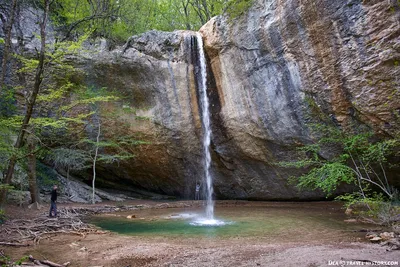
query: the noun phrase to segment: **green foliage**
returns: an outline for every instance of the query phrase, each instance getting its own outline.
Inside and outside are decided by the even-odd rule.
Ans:
[[[0,119],[0,173],[6,168],[7,162],[8,160],[14,152],[14,149],[12,145],[12,134],[13,132],[5,125],[4,124],[2,119]]]
[[[336,190],[338,185],[345,183],[350,184],[355,183],[354,174],[353,170],[351,168],[340,162],[331,162],[323,164],[321,167],[312,168],[307,174],[300,176],[297,186],[301,189],[320,189],[329,196]]]
[[[16,265],[22,265],[22,263],[27,261],[28,259],[29,261],[29,256],[23,256],[23,257],[19,259],[19,260],[14,263]]]
[[[291,177],[288,181],[301,189],[320,189],[328,196],[332,195],[340,184],[352,184],[357,190],[349,194],[344,194],[335,199],[345,202],[345,206],[352,210],[354,214],[369,222],[389,225],[396,221],[400,211],[400,207],[395,204],[398,199],[398,191],[390,185],[384,168],[391,167],[387,159],[398,157],[400,152],[400,138],[379,139],[370,132],[359,127],[354,127],[352,133],[349,129],[345,132],[329,122],[325,123],[314,123],[309,125],[318,142],[298,148],[299,160],[288,162],[280,162],[280,166],[302,168],[308,171],[299,177]],[[324,154],[329,150],[328,157]]]
[[[130,27],[125,23],[124,23],[120,20],[119,20],[111,26],[112,28],[112,38],[118,41],[122,41],[121,42],[128,40],[128,39],[132,34]]]
[[[14,188],[14,186],[6,184],[0,184],[0,189],[3,190],[3,189],[6,190],[13,190]]]
[[[18,69],[18,73],[25,74],[33,73],[36,69],[39,63],[39,60],[36,58],[31,58],[25,57],[21,55],[17,54],[14,55],[14,56],[21,64],[23,66]]]
[[[70,56],[77,56],[82,50],[82,45],[89,35],[87,34],[75,41],[57,42],[53,44],[48,44],[45,63],[45,68],[43,76],[43,80],[37,100],[35,104],[35,112],[29,123],[29,134],[33,135],[40,142],[36,152],[40,157],[39,153],[46,149],[65,142],[65,135],[76,129],[76,125],[85,125],[88,119],[93,113],[82,107],[101,101],[115,100],[116,98],[108,95],[104,96],[100,94],[88,96],[86,92],[87,88],[80,85],[72,81],[72,78],[79,72],[71,65]],[[9,116],[0,116],[0,172],[4,172],[7,164],[12,155],[16,155],[19,165],[24,166],[26,162],[27,153],[25,145],[19,149],[14,148],[15,137],[22,124],[23,116],[17,109],[14,113]],[[17,55],[15,57],[21,64],[20,73],[28,77],[33,76],[36,71],[38,60],[34,57],[28,57]],[[1,106],[17,106],[14,100],[17,89],[11,90],[2,90],[2,94],[6,96],[1,99],[0,104],[7,103]],[[26,85],[27,89],[33,87],[32,80],[28,79]]]
[[[141,144],[142,142],[130,140],[129,141],[123,140],[119,141],[117,138],[116,140],[110,139],[104,139],[98,142],[89,138],[82,138],[77,145],[77,147],[81,147],[84,152],[84,157],[81,159],[85,159],[86,167],[90,166],[90,162],[93,160],[96,147],[98,147],[100,152],[97,156],[97,161],[109,164],[129,159],[135,157],[132,153],[128,151],[124,148],[127,144],[133,145],[137,144]]]
[[[343,201],[346,208],[351,210],[351,214],[357,216],[363,220],[369,222],[390,226],[398,220],[397,217],[400,212],[400,206],[396,204],[396,202],[390,200],[381,193],[374,192],[367,189],[368,193],[364,196],[357,192],[346,194],[337,197],[336,200]]]
[[[386,202],[387,200],[383,195],[382,193],[372,192],[370,192],[372,191],[367,189],[365,190],[369,192],[365,192],[363,193],[367,193],[364,198],[360,192],[347,193],[340,196],[337,196],[335,199],[339,201],[343,201],[345,203],[345,207],[348,208],[353,208],[357,206],[363,206],[376,207],[381,202]],[[369,213],[372,210],[368,209]]]
[[[246,13],[251,6],[253,4],[254,0],[229,0],[227,3],[226,13],[227,13],[230,19],[233,19],[238,17]]]
[[[70,110],[74,107],[79,106],[93,104],[95,104],[99,102],[106,102],[119,99],[117,98],[119,97],[108,95],[110,96],[95,96],[91,98],[80,98],[72,102],[72,103],[61,108],[61,111],[66,111]]]
[[[400,152],[395,148],[399,148],[400,144],[400,140],[398,139],[389,139],[373,144],[369,144],[364,148],[366,149],[363,153],[363,157],[367,162],[371,162],[386,163],[387,161],[388,155],[394,155],[398,156]]]
[[[88,161],[88,157],[85,152],[81,150],[61,147],[51,150],[47,157],[53,164],[55,168],[59,168],[60,167],[66,169],[80,170],[86,168],[87,168],[86,162]]]
[[[16,107],[15,102],[16,104],[15,93],[15,88],[6,86],[4,86],[0,91],[0,118],[13,116],[12,115],[16,113]]]
[[[383,166],[389,157],[399,155],[400,142],[398,138],[378,140],[369,132],[358,129],[353,133],[343,132],[338,128],[327,124],[310,124],[310,129],[319,136],[316,143],[303,146],[298,149],[299,153],[299,160],[288,162],[283,162],[279,164],[285,167],[308,168],[308,172],[300,177],[290,179],[291,183],[295,183],[300,189],[320,189],[328,196],[332,195],[340,184],[346,183],[359,185],[362,194],[366,190],[368,183],[377,186],[389,197],[393,197],[393,189],[389,186]],[[322,150],[328,146],[335,146],[338,150],[327,158],[322,157]],[[380,170],[374,170],[378,165]]]
[[[247,11],[252,4],[253,0],[145,0],[107,0],[91,1],[69,0],[58,0],[54,6],[52,12],[52,19],[58,27],[62,28],[68,37],[81,35],[84,33],[91,32],[92,37],[105,37],[118,43],[126,41],[128,37],[145,32],[152,29],[166,31],[171,31],[179,29],[193,30],[197,30],[214,16],[223,14],[225,12],[232,19],[241,15]]]
[[[45,165],[39,161],[37,163],[37,174],[38,180],[39,180],[41,185],[46,187],[50,187],[57,183],[57,173],[52,169]]]

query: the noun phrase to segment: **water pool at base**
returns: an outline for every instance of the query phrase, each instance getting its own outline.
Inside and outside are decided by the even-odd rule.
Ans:
[[[354,238],[361,237],[366,234],[359,231],[363,229],[370,229],[374,227],[370,225],[345,221],[347,218],[343,211],[337,203],[269,203],[263,204],[257,203],[240,206],[217,206],[215,212],[216,219],[224,222],[224,224],[212,226],[196,224],[203,211],[201,208],[191,209],[155,209],[131,211],[127,213],[118,213],[113,216],[102,215],[91,218],[92,223],[106,230],[126,235],[149,236],[209,238],[218,237],[222,238],[251,237],[285,240],[289,241],[308,240],[341,240],[345,238]],[[126,215],[134,215],[134,219],[128,219]]]

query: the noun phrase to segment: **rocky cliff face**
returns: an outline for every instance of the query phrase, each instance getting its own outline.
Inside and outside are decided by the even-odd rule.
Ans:
[[[276,198],[293,197],[297,195],[292,189],[285,186],[286,171],[269,165],[279,160],[290,158],[291,149],[300,143],[310,141],[310,134],[306,125],[314,107],[343,127],[356,123],[367,124],[380,134],[392,136],[399,132],[400,96],[399,87],[400,61],[400,7],[398,1],[266,1],[257,1],[246,15],[229,24],[224,16],[215,18],[202,27],[201,31],[205,39],[206,49],[210,59],[212,71],[215,75],[215,87],[211,89],[218,97],[215,103],[214,117],[222,121],[225,135],[214,136],[215,150],[222,162],[231,161],[230,175],[244,189],[247,197],[265,198]]]
[[[312,137],[307,125],[314,108],[344,127],[356,122],[369,125],[378,133],[392,136],[399,132],[400,103],[399,99],[400,49],[400,5],[398,1],[324,0],[256,0],[252,8],[241,17],[230,22],[224,17],[215,17],[201,29],[208,58],[208,92],[211,103],[212,145],[212,172],[215,183],[215,193],[218,198],[257,199],[308,199],[322,197],[320,192],[300,192],[287,183],[287,178],[300,172],[293,169],[278,167],[275,162],[292,159],[298,146],[311,141]],[[85,82],[89,85],[117,91],[122,97],[118,103],[104,105],[101,112],[119,112],[118,119],[105,125],[105,134],[127,136],[152,142],[135,148],[136,157],[118,166],[102,166],[99,170],[100,181],[103,185],[132,186],[170,195],[193,197],[195,183],[202,180],[203,172],[201,140],[202,132],[196,76],[197,56],[193,32],[181,31],[170,33],[153,31],[131,38],[125,46],[109,52],[104,45],[81,59],[80,65],[86,72]]]
[[[137,157],[117,168],[105,165],[100,175],[107,183],[121,184],[121,178],[128,184],[166,194],[191,197],[196,183],[202,180],[204,171],[201,138],[203,133],[199,108],[199,93],[197,89],[198,54],[195,33],[181,31],[170,33],[152,31],[142,35],[131,38],[124,47],[110,52],[104,50],[97,54],[89,54],[83,65],[86,69],[86,83],[96,87],[106,87],[110,90],[116,90],[129,102],[128,106],[137,109],[132,116],[126,115],[119,117],[120,128],[115,132],[115,125],[108,125],[109,134],[126,135],[134,134],[151,143],[137,148]],[[274,98],[270,100],[277,106],[270,107],[262,102],[264,84],[259,78],[257,88],[243,88],[242,82],[251,82],[248,76],[229,76],[231,69],[242,68],[234,63],[232,68],[228,66],[226,74],[208,66],[208,88],[210,101],[213,132],[212,141],[212,173],[214,177],[216,195],[221,198],[283,199],[319,197],[320,193],[310,192],[298,192],[287,184],[287,179],[295,170],[279,169],[272,164],[294,152],[293,139],[302,142],[306,140],[304,127],[296,112],[301,112],[300,88],[293,92],[285,92],[280,96],[271,91]],[[241,91],[247,91],[247,95],[259,92],[259,109],[262,119],[253,117],[254,121],[248,120],[246,113],[256,110],[242,103]],[[103,112],[127,107],[126,103],[103,108]],[[222,76],[234,85],[225,89],[220,82]],[[148,120],[138,120],[137,116],[146,117]],[[224,95],[223,90],[227,90],[228,97]],[[229,106],[225,104],[231,98]],[[281,122],[288,127],[283,128]]]
[[[400,129],[396,120],[399,114],[398,96],[399,82],[397,77],[399,73],[400,23],[399,2],[394,1],[257,1],[248,14],[231,24],[221,17],[215,18],[201,29],[206,40],[207,50],[212,63],[213,71],[220,74],[217,82],[224,96],[227,87],[236,86],[240,82],[242,90],[236,90],[242,92],[250,91],[245,89],[264,88],[267,95],[277,94],[275,96],[259,97],[268,100],[269,105],[261,105],[263,109],[270,108],[274,110],[290,107],[291,114],[280,114],[281,126],[287,130],[295,125],[296,119],[301,116],[297,110],[299,106],[299,97],[304,98],[304,94],[311,97],[319,105],[325,113],[330,113],[335,116],[339,123],[344,124],[356,116],[361,120],[384,133],[392,135]],[[260,106],[252,93],[248,96],[242,94],[242,98],[256,107]],[[279,94],[287,94],[286,101],[292,101],[291,105],[279,102]],[[291,137],[297,131],[291,128]],[[232,82],[232,77],[236,77],[236,82]],[[285,130],[284,137],[290,132]]]

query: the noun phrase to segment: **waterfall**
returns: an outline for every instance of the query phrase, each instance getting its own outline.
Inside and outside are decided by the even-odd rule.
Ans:
[[[201,79],[198,81],[199,89],[199,93],[202,113],[203,135],[204,169],[204,174],[206,185],[205,191],[206,193],[206,217],[209,221],[214,219],[214,202],[212,198],[213,194],[213,181],[212,176],[210,172],[211,158],[210,149],[211,135],[212,133],[210,125],[209,100],[207,94],[207,74],[206,61],[204,52],[202,36],[198,33],[196,33],[197,44],[199,59],[199,65],[200,69],[198,78]]]

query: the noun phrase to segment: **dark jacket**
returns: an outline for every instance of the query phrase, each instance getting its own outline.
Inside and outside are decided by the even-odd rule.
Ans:
[[[53,189],[51,193],[51,201],[56,201],[57,199],[57,190],[55,190]]]

